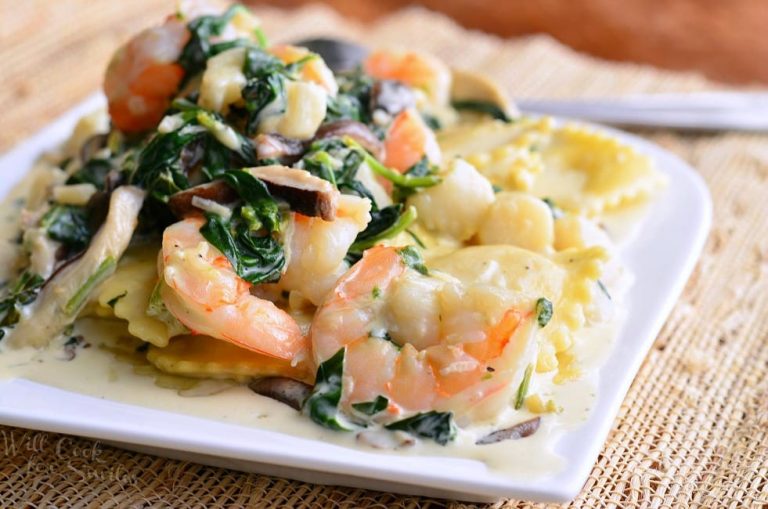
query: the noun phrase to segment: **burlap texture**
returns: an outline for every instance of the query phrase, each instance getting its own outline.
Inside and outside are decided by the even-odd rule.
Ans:
[[[599,458],[574,507],[768,507],[768,275],[768,136],[744,134],[688,135],[644,131],[645,136],[683,157],[699,170],[709,184],[715,204],[714,226],[703,256],[684,293],[637,376]],[[313,507],[467,507],[471,505],[353,489],[319,486],[130,453],[87,440],[0,426],[0,505],[4,507]],[[700,77],[593,60],[574,53],[546,37],[535,37],[506,41],[461,29],[446,19],[420,10],[407,10],[367,28],[351,23],[320,7],[293,12],[262,11],[268,32],[275,41],[322,34],[342,35],[377,45],[399,45],[428,49],[456,66],[476,68],[500,80],[513,95],[523,97],[594,97],[641,92],[700,90],[715,87]],[[9,148],[98,87],[102,71],[113,48],[137,28],[148,25],[170,9],[170,2],[147,0],[119,2],[73,0],[16,2],[0,0],[0,68],[3,74],[0,101],[3,118],[0,149]],[[534,507],[524,502],[506,501],[494,507]]]

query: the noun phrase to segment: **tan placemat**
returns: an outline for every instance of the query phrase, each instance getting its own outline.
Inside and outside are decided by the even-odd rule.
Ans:
[[[685,136],[646,131],[647,137],[687,159],[708,181],[715,203],[714,225],[701,262],[633,384],[607,442],[583,490],[573,507],[768,507],[768,136],[736,134]],[[466,507],[470,505],[352,489],[320,486],[130,453],[88,440],[0,426],[0,506],[7,507],[403,507]],[[377,44],[397,44],[430,50],[457,66],[475,67],[499,79],[514,95],[554,97],[620,95],[625,93],[705,89],[713,86],[699,77],[587,59],[542,36],[508,41],[462,30],[446,19],[420,10],[405,11],[364,29],[320,8],[311,8],[290,14],[263,10],[268,32],[275,39],[289,40],[306,35],[339,34]],[[15,2],[0,0],[1,148],[8,148],[96,88],[105,62],[117,42],[167,11],[171,2],[151,0],[117,2],[76,0]],[[523,502],[507,501],[495,507],[531,507]]]

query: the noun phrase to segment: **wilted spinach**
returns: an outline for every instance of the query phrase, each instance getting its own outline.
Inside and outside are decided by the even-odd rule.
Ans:
[[[44,215],[41,221],[40,226],[45,229],[48,237],[59,242],[66,247],[69,252],[78,252],[86,248],[90,242],[93,233],[90,228],[88,222],[88,213],[86,208],[77,206],[67,205],[53,205],[49,211]]]
[[[42,277],[25,270],[19,277],[4,299],[0,301],[0,327],[8,327],[13,325],[18,322],[22,307],[34,301],[44,282]],[[0,340],[5,335],[5,331],[0,330]]]
[[[210,40],[214,37],[220,35],[234,15],[243,7],[239,5],[234,5],[220,15],[207,15],[198,17],[189,22],[187,27],[190,37],[182,51],[178,63],[184,68],[187,79],[204,70],[207,60],[215,53],[216,45]],[[224,50],[219,46],[219,52]]]
[[[207,221],[200,231],[204,238],[223,253],[230,262],[238,276],[253,284],[258,284],[278,281],[285,263],[285,258],[283,249],[279,242],[270,235],[253,235],[246,221],[236,220],[227,221],[215,214],[206,214]]]
[[[113,165],[109,160],[103,159],[92,159],[84,163],[82,167],[69,177],[65,184],[77,184],[88,183],[92,184],[98,189],[103,190],[106,186],[106,178],[108,173],[113,169]]]
[[[373,401],[356,403],[350,405],[357,411],[368,416],[372,416],[386,409],[389,404],[389,399],[379,394]]]
[[[424,413],[420,413],[408,418],[386,425],[385,428],[391,430],[401,430],[423,438],[431,439],[441,445],[445,445],[450,441],[454,439],[456,434],[456,429],[451,412],[443,412],[431,411]]]
[[[341,348],[338,352],[319,366],[317,372],[315,385],[311,394],[304,404],[304,411],[315,423],[330,429],[340,431],[352,431],[355,427],[343,417],[338,408],[342,393],[342,379],[344,367],[345,348]]]

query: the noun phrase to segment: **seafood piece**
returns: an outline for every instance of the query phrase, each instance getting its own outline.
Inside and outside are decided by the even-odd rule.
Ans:
[[[414,108],[409,108],[398,114],[388,129],[384,143],[385,153],[384,164],[403,173],[426,156],[430,163],[439,165],[442,159],[440,149],[435,134],[426,124],[419,113]]]
[[[189,31],[183,22],[175,17],[170,17],[163,25],[142,31],[117,51],[110,62],[105,76],[104,91],[107,97],[109,114],[115,127],[123,132],[140,132],[153,128],[158,124],[169,105],[172,97],[177,91],[184,76],[184,70],[177,62],[185,45],[190,37]]]
[[[245,60],[246,48],[240,47],[230,49],[212,57],[206,62],[206,68],[201,80],[200,87],[199,105],[203,108],[221,113],[227,113],[230,105],[242,100],[242,90],[247,81],[243,68]]]
[[[311,52],[306,48],[288,45],[275,45],[268,49],[269,53],[277,57],[286,64],[293,64],[301,61],[298,74],[300,80],[314,83],[320,86],[331,96],[335,96],[339,90],[333,73],[318,54]]]
[[[468,240],[478,231],[484,218],[494,202],[494,193],[491,183],[470,164],[460,159],[454,159],[440,183],[432,187],[424,189],[409,198],[406,204],[415,206],[418,212],[418,221],[429,230],[450,236],[460,241]]]
[[[366,251],[361,261],[354,265],[339,281],[333,292],[316,313],[310,331],[314,360],[319,365],[345,347],[342,406],[347,409],[353,404],[372,400],[381,395],[390,401],[388,412],[393,415],[431,410],[448,411],[471,420],[489,417],[508,403],[521,369],[535,350],[534,331],[531,303],[509,307],[491,317],[484,312],[485,302],[465,296],[461,283],[452,279],[425,275],[406,264],[404,250],[378,246]],[[396,330],[390,310],[393,306],[412,307],[414,315],[419,315],[422,322],[420,328],[427,332],[415,341],[411,341],[411,336],[389,335]],[[419,284],[419,279],[434,279],[426,284]],[[401,285],[412,287],[404,290]]]
[[[182,323],[196,334],[203,334],[233,343],[243,348],[281,359],[294,360],[303,356],[307,345],[298,325],[287,313],[279,309],[270,301],[258,298],[250,293],[251,285],[236,274],[227,258],[217,249],[205,240],[199,231],[205,221],[201,218],[188,218],[167,228],[163,234],[162,251],[162,277],[165,284],[161,286],[161,295],[169,311]]]
[[[260,120],[258,128],[259,132],[268,134],[275,133],[285,137],[301,140],[308,140],[312,138],[325,117],[327,108],[327,92],[320,86],[312,82],[286,80],[285,85],[285,99],[278,98],[267,106],[262,113],[264,117]]]
[[[286,270],[278,284],[281,289],[287,291],[297,291],[314,304],[319,305],[348,266],[344,260],[348,250],[359,232],[363,231],[370,220],[370,209],[371,205],[369,200],[349,195],[339,195],[337,215],[333,221],[327,221],[319,217],[308,217],[297,212],[292,213],[285,240],[288,253],[288,259]]]
[[[444,63],[431,55],[412,51],[377,50],[371,53],[364,63],[364,70],[373,77],[383,79],[397,80],[425,93],[430,103],[437,105],[444,105],[448,103],[451,87],[451,71]]]
[[[510,244],[534,251],[545,253],[552,250],[555,237],[553,216],[550,207],[542,200],[527,193],[515,192],[501,192],[495,195],[495,200],[484,217],[477,234],[478,241],[482,244]]]

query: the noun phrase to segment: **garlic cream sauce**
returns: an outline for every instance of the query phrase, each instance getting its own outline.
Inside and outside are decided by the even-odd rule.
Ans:
[[[260,428],[384,454],[446,456],[480,461],[496,474],[520,477],[536,477],[554,473],[564,468],[564,461],[555,451],[558,437],[586,421],[594,402],[598,369],[610,351],[622,320],[620,311],[609,323],[584,329],[575,335],[574,353],[582,373],[579,379],[556,385],[548,374],[534,376],[528,394],[537,393],[544,399],[553,399],[561,408],[559,412],[541,414],[540,428],[530,437],[477,446],[475,441],[491,432],[536,417],[524,409],[516,412],[512,410],[486,425],[461,429],[454,441],[443,447],[428,440],[419,440],[413,445],[394,450],[376,449],[356,439],[356,433],[328,431],[286,405],[254,393],[244,385],[217,381],[203,381],[186,391],[157,386],[154,367],[125,361],[125,356],[115,355],[112,345],[130,335],[122,322],[108,319],[84,318],[76,323],[73,336],[82,335],[88,347],[76,347],[74,359],[64,349],[64,338],[53,342],[47,349],[37,350],[30,348],[10,350],[0,340],[0,379],[20,378],[98,398],[200,417],[244,426]],[[11,276],[16,251],[17,224],[20,207],[19,201],[27,192],[30,181],[29,177],[11,193],[0,209],[2,224],[0,255],[4,282]],[[622,230],[622,223],[636,222],[633,216],[611,220],[611,230]]]

